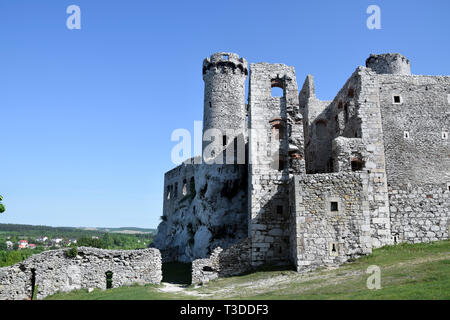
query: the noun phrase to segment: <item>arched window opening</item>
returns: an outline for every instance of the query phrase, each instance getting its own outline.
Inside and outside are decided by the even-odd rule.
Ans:
[[[111,289],[113,286],[112,280],[113,278],[113,273],[112,271],[108,271],[105,273],[106,277],[106,289]]]
[[[167,200],[170,200],[171,196],[171,191],[172,187],[170,185],[168,186],[167,187]]]
[[[353,98],[354,96],[354,90],[351,86],[348,90],[347,96],[350,98]]]
[[[284,87],[283,82],[282,80],[277,78],[278,79],[272,79],[271,82],[271,96],[274,97],[283,97],[284,95]]]
[[[183,183],[182,192],[183,196],[187,194],[187,182],[185,178],[183,181]]]

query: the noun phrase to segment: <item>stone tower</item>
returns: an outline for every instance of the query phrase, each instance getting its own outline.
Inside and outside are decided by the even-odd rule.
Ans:
[[[245,83],[248,73],[248,63],[244,58],[240,58],[237,54],[225,52],[220,52],[212,55],[203,61],[203,79],[205,83],[204,98],[204,109],[203,132],[212,128],[221,130],[224,136],[227,129],[235,130],[240,134],[245,134],[246,128],[246,118],[247,114],[245,100]],[[203,141],[203,149],[210,143]]]
[[[366,67],[370,68],[378,74],[390,74],[411,75],[410,64],[408,59],[402,55],[398,53],[388,53],[386,54],[371,54],[369,58],[366,61]]]

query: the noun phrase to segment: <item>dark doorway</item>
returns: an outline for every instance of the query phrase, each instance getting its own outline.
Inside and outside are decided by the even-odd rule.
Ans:
[[[162,282],[166,282],[176,284],[183,284],[187,285],[191,284],[192,280],[192,263],[170,262],[162,264],[162,269],[163,277]]]
[[[112,283],[113,273],[112,271],[108,271],[104,274],[106,274],[106,289],[111,289],[112,287]]]

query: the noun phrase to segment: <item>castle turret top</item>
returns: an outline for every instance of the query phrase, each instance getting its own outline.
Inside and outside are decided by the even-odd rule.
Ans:
[[[203,64],[203,74],[212,67],[229,66],[240,69],[245,75],[248,75],[248,62],[244,58],[240,58],[238,54],[227,52],[219,52],[213,54],[208,58],[204,59]]]
[[[379,74],[390,74],[411,75],[410,64],[408,59],[402,55],[398,53],[387,53],[385,54],[371,54],[369,58],[366,61],[366,67],[370,68],[374,71]]]

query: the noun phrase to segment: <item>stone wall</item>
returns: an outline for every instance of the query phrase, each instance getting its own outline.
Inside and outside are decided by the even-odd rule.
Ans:
[[[58,292],[67,292],[73,290],[85,288],[94,288],[107,289],[106,272],[112,272],[112,288],[136,283],[143,284],[159,284],[162,279],[161,254],[157,249],[129,250],[105,250],[93,248],[79,247],[77,257],[69,257],[66,249],[47,251],[32,256],[26,260],[10,267],[0,268],[0,300],[29,300],[35,294],[37,299],[41,299]]]
[[[288,200],[288,190],[289,174],[305,172],[303,128],[302,124],[303,118],[299,111],[298,92],[294,68],[281,64],[256,63],[251,65],[249,85],[249,150],[250,154],[249,175],[249,235],[252,240],[252,262],[254,266],[267,263],[280,264],[288,264],[289,250],[289,240],[288,225],[289,221]],[[284,94],[280,97],[272,96],[271,91],[274,86],[282,89]]]
[[[202,284],[214,279],[221,277],[225,277],[239,275],[249,271],[252,269],[251,260],[251,240],[248,238],[232,246],[225,250],[219,247],[215,249],[209,258],[203,259],[197,259],[192,262],[192,284]]]
[[[397,185],[389,187],[392,234],[395,243],[404,242],[408,242],[412,243],[436,241],[445,239],[449,239],[449,233],[450,193],[449,186],[445,184],[440,185],[434,184],[427,184],[418,186],[410,184],[397,184]]]
[[[448,137],[450,121],[450,102],[448,98],[450,90],[450,77],[408,75],[379,75],[378,80],[380,84],[380,100],[385,141],[386,165],[392,228],[392,235],[396,241],[421,242],[448,239],[448,229],[450,206],[449,196],[450,172],[450,141]]]
[[[308,77],[298,99],[303,102],[302,109],[304,118],[308,117],[308,122],[305,126],[308,133],[305,137],[306,146],[305,150],[307,162],[307,173],[323,173],[341,171],[366,171],[369,175],[366,188],[370,193],[368,197],[370,214],[372,220],[371,230],[373,245],[377,247],[392,243],[390,233],[390,219],[386,176],[383,131],[379,97],[379,85],[377,74],[368,68],[358,67],[344,85],[331,103],[318,113],[318,103],[313,90],[306,90],[313,87],[312,78]],[[360,164],[359,168],[352,168],[353,159],[359,160]]]
[[[369,174],[356,172],[341,172],[333,173],[309,175],[297,175],[291,181],[290,190],[291,224],[291,259],[299,272],[309,270],[323,266],[336,266],[350,259],[371,252],[372,244],[370,231],[371,223],[366,185]]]
[[[158,233],[151,245],[161,250],[164,262],[175,261],[190,262],[195,259],[204,258],[211,254],[212,250],[217,247],[227,248],[231,245],[247,237],[248,228],[247,223],[247,165],[193,164],[193,160],[186,162],[165,174],[165,189],[162,221],[158,227]],[[168,188],[176,185],[177,187]]]

